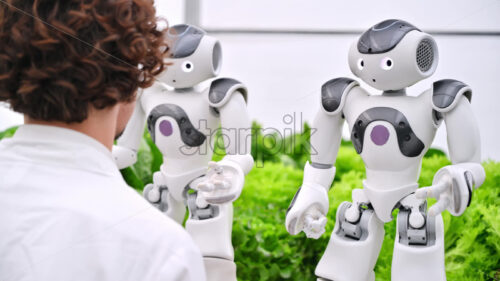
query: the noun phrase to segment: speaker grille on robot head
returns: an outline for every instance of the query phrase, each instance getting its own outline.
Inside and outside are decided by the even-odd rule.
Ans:
[[[419,68],[422,72],[426,72],[431,69],[434,59],[434,52],[433,45],[431,41],[427,39],[423,39],[419,44],[417,48],[416,55],[417,63]]]

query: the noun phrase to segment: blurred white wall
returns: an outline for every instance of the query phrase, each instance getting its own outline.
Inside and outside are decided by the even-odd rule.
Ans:
[[[155,5],[159,16],[167,20],[169,25],[181,24],[185,22],[185,0],[156,0]]]
[[[438,1],[426,0],[379,0],[375,1],[357,0],[344,1],[336,0],[316,0],[312,1],[298,0],[250,0],[245,1],[223,0],[200,0],[200,6],[201,25],[207,29],[252,30],[314,30],[361,31],[384,19],[393,18],[404,19],[427,31],[496,32],[500,31],[499,17],[500,13],[500,0],[442,0]]]
[[[2,131],[13,126],[23,123],[23,116],[14,112],[9,109],[7,104],[3,103],[0,103],[0,131]]]
[[[500,148],[497,144],[500,137],[498,130],[500,119],[496,110],[500,103],[500,89],[499,85],[500,69],[500,0],[443,0],[439,1],[421,0],[340,1],[336,0],[266,0],[239,1],[229,0],[156,0],[157,12],[167,19],[170,25],[179,24],[198,16],[195,22],[221,40],[224,54],[224,59],[221,76],[231,76],[244,82],[250,90],[249,109],[252,116],[266,127],[273,127],[282,131],[292,126],[283,122],[284,115],[293,115],[297,118],[295,128],[300,129],[301,120],[310,122],[319,106],[320,87],[326,80],[341,76],[352,76],[347,65],[347,51],[349,46],[363,30],[384,19],[391,18],[405,19],[425,31],[435,34],[440,53],[440,63],[434,76],[417,84],[409,89],[409,94],[415,95],[429,88],[436,79],[453,78],[467,82],[473,89],[473,106],[480,126],[484,159],[500,160]],[[17,115],[13,117],[0,107],[0,128],[23,121]],[[434,146],[444,149],[446,145],[445,127],[439,130]],[[186,10],[186,2],[191,9]]]

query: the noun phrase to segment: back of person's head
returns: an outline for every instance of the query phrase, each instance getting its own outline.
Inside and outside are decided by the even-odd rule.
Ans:
[[[160,73],[164,68],[163,57],[168,48],[165,44],[164,33],[158,29],[156,15],[152,0],[11,0],[0,3],[0,100],[10,103],[12,109],[34,120],[53,121],[68,123],[81,122],[88,118],[89,108],[104,109],[121,102],[129,102],[134,100],[138,88],[145,88],[153,83],[154,76]]]

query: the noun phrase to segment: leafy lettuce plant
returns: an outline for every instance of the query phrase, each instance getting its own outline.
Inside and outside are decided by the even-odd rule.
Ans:
[[[247,177],[245,188],[241,196],[235,203],[235,218],[233,226],[233,242],[235,249],[239,280],[315,280],[314,270],[326,247],[335,222],[336,209],[342,201],[351,201],[351,191],[355,188],[361,188],[364,175],[364,168],[360,158],[352,148],[343,146],[340,150],[337,165],[339,169],[332,189],[329,193],[330,203],[326,233],[318,240],[307,239],[303,233],[291,237],[286,231],[284,224],[287,207],[302,180],[302,170],[285,166],[279,163],[266,163],[263,168],[255,168]],[[500,188],[500,163],[486,162],[484,166],[487,174],[487,179],[482,187],[475,191],[473,201],[467,211],[461,217],[453,217],[447,212],[443,213],[445,228],[445,252],[446,272],[448,280],[498,280],[500,276]],[[385,239],[375,268],[376,280],[390,280],[391,265],[396,227],[396,221],[385,224]],[[430,185],[435,172],[442,166],[449,164],[449,160],[445,156],[437,154],[425,158],[419,182],[421,186]],[[392,215],[397,216],[397,211]]]

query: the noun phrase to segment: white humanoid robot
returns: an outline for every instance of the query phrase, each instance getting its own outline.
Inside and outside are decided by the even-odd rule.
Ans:
[[[167,36],[170,48],[166,62],[170,64],[165,72],[158,77],[159,82],[139,95],[134,113],[124,132],[113,149],[113,154],[120,169],[129,166],[136,161],[137,150],[146,124],[154,142],[164,156],[160,171],[154,173],[153,183],[146,186],[144,190],[145,198],[167,215],[181,224],[184,219],[187,205],[190,213],[185,227],[203,253],[208,281],[236,280],[236,268],[231,240],[233,213],[232,201],[236,200],[240,194],[244,183],[244,177],[251,169],[254,163],[250,151],[250,119],[246,108],[247,90],[240,82],[229,78],[221,78],[213,80],[207,89],[198,90],[200,83],[216,76],[221,66],[221,49],[219,41],[212,37],[206,35],[204,31],[196,27],[187,25],[177,25],[170,28]],[[224,134],[226,156],[217,163],[211,162],[215,133],[220,126],[229,134]]]
[[[328,81],[322,86],[321,107],[314,120],[313,126],[318,132],[312,136],[311,144],[317,152],[305,166],[303,184],[295,196],[287,213],[286,222],[287,230],[294,235],[303,230],[308,237],[318,238],[324,231],[329,203],[327,194],[335,174],[335,164],[344,121],[349,125],[353,144],[366,165],[366,178],[363,182],[363,189],[355,189],[352,193],[352,203],[344,202],[338,207],[335,226],[326,250],[315,270],[318,280],[351,281],[374,280],[375,275],[373,270],[384,238],[384,224],[392,220],[392,210],[399,208],[392,266],[392,280],[400,281],[427,280],[445,280],[443,220],[440,213],[446,209],[454,216],[460,216],[470,203],[473,190],[481,185],[486,177],[480,162],[480,139],[478,129],[470,103],[472,90],[462,82],[449,79],[434,82],[432,88],[415,97],[406,95],[406,88],[433,74],[438,64],[438,50],[434,39],[414,26],[402,20],[386,20],[367,30],[351,47],[349,53],[349,63],[351,71],[370,86],[384,92],[378,95],[371,95],[354,80],[347,78],[339,78]],[[436,131],[443,121],[446,125],[449,153],[452,164],[441,169],[435,174],[432,186],[419,189],[417,184],[423,156],[433,141]],[[427,211],[426,197],[437,197],[437,202]]]

